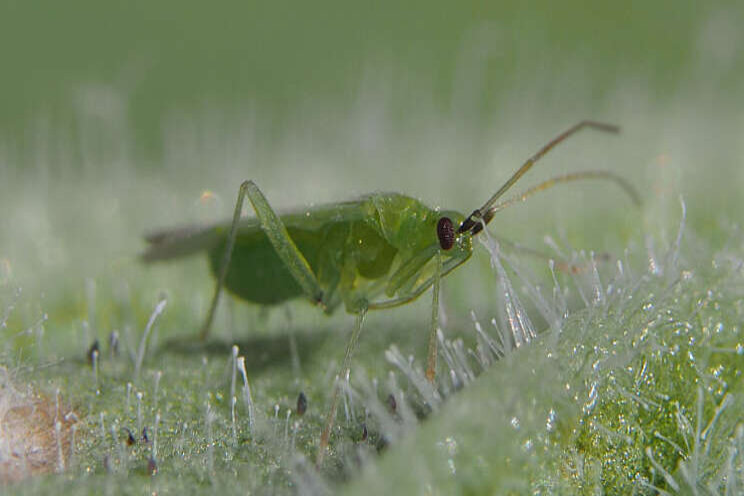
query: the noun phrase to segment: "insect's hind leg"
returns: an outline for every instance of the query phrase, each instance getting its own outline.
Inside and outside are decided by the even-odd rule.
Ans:
[[[316,277],[307,261],[291,238],[284,224],[271,207],[263,194],[255,183],[249,180],[241,184],[223,257],[221,261],[217,282],[207,318],[200,332],[200,338],[205,339],[209,332],[219,300],[221,290],[224,284],[233,250],[245,196],[247,196],[252,205],[263,230],[280,259],[307,296],[318,304],[323,305],[323,294]]]

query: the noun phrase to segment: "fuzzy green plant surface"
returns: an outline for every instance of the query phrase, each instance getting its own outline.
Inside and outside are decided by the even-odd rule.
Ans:
[[[739,6],[724,2],[597,6],[499,3],[448,13],[443,4],[399,11],[392,5],[367,17],[345,2],[329,2],[340,21],[328,21],[325,10],[253,12],[251,3],[240,2],[241,15],[153,4],[136,43],[131,38],[141,10],[103,11],[112,24],[89,21],[94,2],[83,0],[58,7],[35,42],[16,52],[17,41],[41,21],[31,2],[0,18],[0,48],[8,65],[0,86],[0,319],[0,494],[741,494],[744,490],[744,381],[744,240],[741,202],[744,68]],[[139,258],[146,234],[160,228],[222,221],[231,214],[240,181],[253,178],[278,210],[354,198],[373,191],[399,191],[434,207],[470,212],[482,204],[524,160],[559,132],[586,117],[621,124],[620,135],[582,133],[554,150],[515,187],[516,193],[556,175],[587,169],[611,170],[638,188],[643,204],[635,207],[613,184],[563,184],[499,213],[476,244],[473,258],[442,281],[439,360],[435,387],[424,380],[431,294],[401,308],[368,314],[342,395],[328,455],[316,466],[321,430],[354,318],[341,311],[328,317],[302,300],[266,309],[224,296],[209,340],[197,340],[215,284],[204,256],[147,266]],[[69,68],[69,81],[53,68]]]
[[[509,493],[612,494],[739,494],[743,486],[742,363],[742,262],[739,242],[717,254],[703,251],[689,258],[689,249],[667,251],[658,271],[619,277],[590,307],[571,316],[559,332],[549,333],[530,346],[512,352],[480,377],[473,386],[454,397],[438,415],[376,465],[371,466],[353,485],[351,493],[364,494],[433,492],[439,494],[505,494]]]

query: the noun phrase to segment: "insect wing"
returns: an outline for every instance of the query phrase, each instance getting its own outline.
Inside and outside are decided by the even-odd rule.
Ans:
[[[151,262],[177,258],[208,250],[217,244],[220,239],[219,231],[213,226],[188,226],[158,231],[150,234],[145,237],[149,245],[141,255],[142,261]]]
[[[151,262],[178,258],[209,250],[218,245],[227,235],[230,225],[229,221],[203,226],[195,225],[159,230],[148,234],[144,237],[149,246],[141,255],[142,261]],[[300,228],[311,231],[322,227],[330,223],[360,219],[364,217],[363,200],[322,205],[301,210],[296,210],[279,215],[283,223],[289,228]],[[252,235],[258,233],[261,229],[259,221],[252,217],[241,220],[238,230],[238,238],[242,235]]]

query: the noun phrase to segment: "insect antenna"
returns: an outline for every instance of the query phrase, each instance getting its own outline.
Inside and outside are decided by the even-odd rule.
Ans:
[[[481,208],[474,210],[458,228],[458,233],[463,233],[469,231],[473,234],[477,234],[482,229],[483,223],[488,223],[493,216],[492,209],[499,199],[539,160],[557,145],[584,128],[589,128],[605,132],[618,133],[620,130],[619,126],[593,121],[585,120],[576,124],[556,137],[545,145],[522,165]],[[577,176],[583,174],[580,173],[553,179],[531,189],[527,196],[548,188],[557,183],[592,177],[599,177],[602,173],[595,173],[586,177],[567,178],[571,176]],[[621,184],[629,185],[621,180]],[[634,191],[631,196],[637,196]]]
[[[483,223],[487,224],[497,212],[517,203],[525,201],[531,196],[537,193],[545,190],[558,184],[580,180],[591,179],[597,179],[608,180],[614,182],[620,186],[636,205],[641,205],[640,197],[632,185],[623,178],[609,171],[593,170],[588,170],[554,177],[528,189],[520,194],[491,206],[480,218],[484,221],[475,225],[471,231],[473,235],[479,233],[483,228]]]

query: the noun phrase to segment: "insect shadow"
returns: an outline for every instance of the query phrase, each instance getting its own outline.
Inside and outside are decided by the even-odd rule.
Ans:
[[[289,329],[275,332],[256,334],[247,332],[239,339],[233,340],[212,339],[206,342],[178,339],[171,340],[159,347],[157,351],[158,355],[174,354],[185,355],[207,355],[222,356],[226,354],[234,344],[240,348],[240,354],[245,357],[246,370],[261,371],[276,368],[286,368],[292,361],[292,347],[289,340],[295,339],[300,361],[304,362],[314,361],[327,343],[337,336],[337,332],[330,326],[311,330]]]

